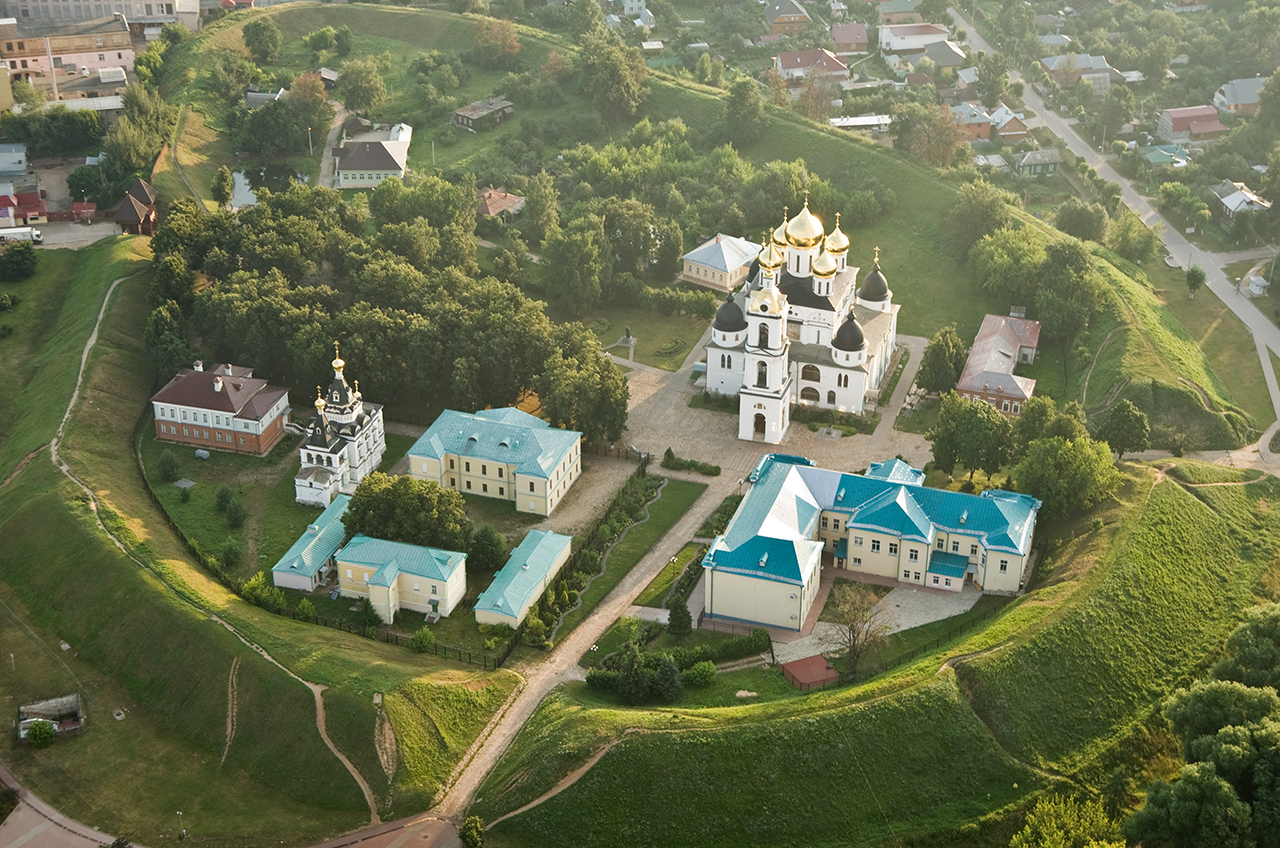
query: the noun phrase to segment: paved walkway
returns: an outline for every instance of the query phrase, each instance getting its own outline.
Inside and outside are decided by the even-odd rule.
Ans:
[[[335,161],[333,150],[339,145],[342,127],[348,117],[348,113],[340,103],[330,100],[330,104],[335,110],[335,116],[331,127],[324,140],[325,146],[323,150],[318,185],[334,189],[336,180]]]

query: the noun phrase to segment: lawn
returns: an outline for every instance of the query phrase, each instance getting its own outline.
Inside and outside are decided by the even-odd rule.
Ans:
[[[663,568],[633,602],[637,605],[661,609],[665,607],[666,598],[679,575],[683,573],[687,565],[697,554],[702,545],[690,542],[683,547],[674,559],[674,564]]]
[[[581,601],[578,607],[563,616],[556,638],[561,640],[594,609],[595,605],[626,575],[693,505],[707,488],[706,484],[668,479],[657,500],[648,505],[649,520],[629,527],[606,556],[602,571],[580,595]]]
[[[595,333],[605,347],[613,346],[623,337],[628,327],[636,340],[634,357],[636,362],[669,371],[677,371],[709,326],[705,319],[678,315],[664,316],[654,310],[637,307],[601,306],[579,319]],[[624,359],[628,357],[628,348],[620,345],[611,347],[610,352]],[[676,351],[671,355],[658,355],[664,349]]]

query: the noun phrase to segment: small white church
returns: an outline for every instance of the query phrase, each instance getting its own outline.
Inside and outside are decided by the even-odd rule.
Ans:
[[[711,339],[707,345],[707,391],[739,398],[739,439],[779,444],[786,435],[793,403],[860,415],[878,393],[895,348],[898,309],[879,264],[878,247],[874,266],[859,289],[856,285],[859,268],[846,263],[850,242],[839,228],[839,215],[832,233],[825,233],[822,222],[809,210],[807,201],[798,215],[782,223],[764,243],[742,289],[729,295],[714,319]]]
[[[298,503],[327,507],[338,493],[352,495],[360,482],[377,468],[386,449],[382,406],[364,402],[357,381],[354,389],[348,384],[344,374],[345,363],[340,357],[335,342],[334,376],[327,390],[321,391],[318,386],[314,414],[306,426],[304,440],[299,449],[301,468],[295,479],[295,498]]]

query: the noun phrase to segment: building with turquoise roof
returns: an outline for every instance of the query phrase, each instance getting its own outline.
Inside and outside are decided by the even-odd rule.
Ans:
[[[341,520],[346,511],[349,500],[348,495],[337,495],[333,500],[272,568],[272,580],[277,587],[295,589],[303,591],[313,591],[323,582],[334,565],[333,557],[345,537],[345,528]]]
[[[793,457],[765,458],[749,480],[751,487],[724,534],[714,540],[705,557],[706,615],[801,630],[816,597],[822,567],[895,579],[900,584],[959,592],[966,583],[990,593],[1016,594],[1024,584],[1040,501],[1027,495],[994,489],[975,495],[923,487],[924,473],[899,460],[872,464],[865,474],[857,475],[797,463]]]
[[[391,623],[400,609],[448,616],[463,598],[466,591],[466,553],[457,552],[373,538],[358,533],[335,556],[341,595],[346,597],[369,598],[384,622]]]
[[[550,427],[547,422],[513,407],[468,413],[446,409],[408,452],[410,476],[434,481],[440,485],[467,494],[502,499],[512,503],[517,511],[546,516],[561,502],[581,473],[581,432]]]
[[[529,609],[553,583],[571,553],[571,537],[547,531],[532,530],[512,553],[489,587],[480,595],[475,608],[477,622],[481,624],[505,624],[515,629],[523,622]]]

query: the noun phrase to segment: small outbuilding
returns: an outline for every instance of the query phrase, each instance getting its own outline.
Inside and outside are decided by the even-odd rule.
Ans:
[[[524,621],[530,608],[554,582],[570,555],[572,538],[557,533],[533,529],[512,553],[489,587],[480,596],[475,607],[476,621],[481,624],[504,624],[517,629]]]

